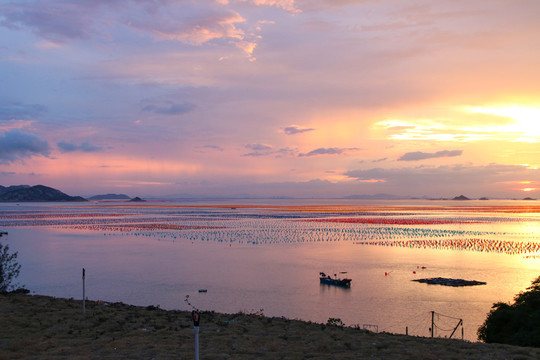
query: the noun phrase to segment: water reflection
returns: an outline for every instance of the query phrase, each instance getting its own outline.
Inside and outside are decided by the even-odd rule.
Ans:
[[[228,312],[264,310],[265,315],[282,316],[326,323],[329,318],[339,318],[347,325],[374,324],[381,331],[404,333],[407,326],[411,335],[429,335],[431,311],[464,320],[465,339],[476,340],[476,331],[494,302],[509,301],[539,275],[540,210],[506,202],[501,205],[448,206],[444,203],[424,202],[361,205],[287,206],[251,206],[187,207],[176,204],[124,205],[126,204],[52,205],[43,204],[1,205],[0,229],[7,231],[10,248],[18,252],[22,269],[20,281],[36,293],[65,297],[81,298],[81,269],[86,267],[86,290],[89,298],[188,310],[185,295],[200,309]],[[486,286],[454,288],[417,283],[410,280],[428,277],[444,277],[486,281]],[[347,271],[352,281],[351,289],[319,284],[319,271]],[[201,288],[207,289],[208,293],[198,293]]]
[[[350,293],[352,288],[348,287],[344,287],[326,284],[320,284],[320,293],[323,294],[328,293],[326,294],[331,294],[335,295],[337,294],[341,295],[345,293]]]

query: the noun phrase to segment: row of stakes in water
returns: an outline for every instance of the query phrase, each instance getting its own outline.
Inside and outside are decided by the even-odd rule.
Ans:
[[[232,244],[261,244],[351,241],[359,245],[368,245],[465,250],[488,252],[500,252],[510,254],[516,254],[540,252],[540,241],[512,241],[496,239],[511,237],[518,239],[524,239],[530,234],[520,234],[490,231],[438,229],[425,227],[371,226],[363,226],[347,224],[329,224],[297,223],[293,222],[260,220],[255,221],[245,220],[239,222],[207,223],[196,221],[180,224],[138,224],[103,226],[79,225],[75,228],[94,230],[109,230],[108,234],[116,232],[129,235],[154,237],[170,240],[185,240],[193,242],[216,242]]]
[[[161,223],[178,221],[182,222],[197,221],[226,222],[249,219],[256,220],[264,219],[254,214],[240,218],[233,214],[226,218],[220,214],[208,214],[204,216],[198,216],[191,214],[177,214],[173,215],[161,214],[163,216],[149,216],[145,214],[105,213],[78,213],[70,214],[30,213],[28,214],[0,214],[0,226],[32,226],[93,224],[97,225],[138,223],[142,222],[149,223]],[[284,216],[278,220],[294,222],[356,224],[375,225],[458,225],[519,222],[539,220],[529,217],[507,217],[479,216],[452,217],[448,216],[442,217],[428,217],[424,216],[414,217],[367,216],[349,217],[327,217],[299,218]]]

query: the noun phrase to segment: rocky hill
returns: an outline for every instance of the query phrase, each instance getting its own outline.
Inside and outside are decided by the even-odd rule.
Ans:
[[[88,201],[80,196],[70,196],[56,189],[41,185],[37,185],[35,186],[25,186],[19,187],[15,186],[16,189],[7,191],[0,194],[0,202],[53,202],[57,201],[66,202]],[[13,188],[13,186],[7,188],[3,187],[5,189]]]

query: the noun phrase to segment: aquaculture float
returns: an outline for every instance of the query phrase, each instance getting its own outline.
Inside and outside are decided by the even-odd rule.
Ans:
[[[415,281],[432,285],[439,285],[457,287],[463,286],[467,286],[486,285],[487,283],[485,282],[473,280],[455,279],[449,278],[435,277],[437,278],[415,279],[411,281]]]
[[[333,277],[323,272],[320,272],[320,284],[328,285],[332,285],[341,287],[350,288],[352,279],[346,278],[339,278],[336,273]],[[346,272],[340,272],[340,274],[346,274]]]

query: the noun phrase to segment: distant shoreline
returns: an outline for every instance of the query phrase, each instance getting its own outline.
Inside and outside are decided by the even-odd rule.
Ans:
[[[57,189],[41,185],[29,186],[31,185],[12,185],[5,187],[0,185],[0,202],[75,202],[98,201],[143,201],[143,199],[153,201],[177,201],[181,202],[202,201],[225,201],[248,200],[252,201],[263,200],[297,200],[301,201],[314,200],[320,200],[324,201],[333,200],[349,201],[354,200],[394,201],[405,200],[461,201],[476,200],[486,201],[487,200],[524,200],[533,201],[537,199],[526,197],[521,199],[509,198],[484,197],[471,198],[464,195],[460,195],[451,197],[415,196],[405,196],[382,193],[372,195],[360,194],[348,195],[337,197],[302,197],[280,196],[252,196],[245,194],[234,196],[215,196],[183,194],[174,194],[159,196],[130,197],[124,194],[110,194],[90,195],[85,197],[77,196],[70,196]]]

